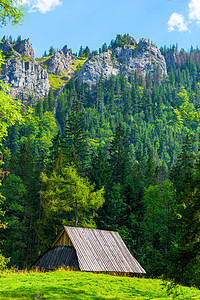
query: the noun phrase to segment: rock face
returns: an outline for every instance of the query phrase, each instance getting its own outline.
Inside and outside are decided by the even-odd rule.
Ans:
[[[11,44],[7,39],[3,44],[0,44],[0,49],[5,57],[5,64],[3,64],[1,72],[0,79],[7,84],[10,84],[12,89],[11,93],[14,98],[23,100],[26,102],[29,97],[39,98],[43,98],[48,92],[50,87],[47,72],[35,61],[33,48],[31,46],[28,39],[22,41],[15,44]]]
[[[70,70],[72,70],[71,66],[74,64],[73,60],[77,60],[76,56],[75,56],[71,54],[71,50],[67,48],[67,45],[63,47],[63,49],[57,52],[43,63],[43,64],[47,66],[47,70],[48,74],[61,75],[63,71]]]
[[[11,92],[14,97],[22,100],[26,103],[29,98],[43,98],[48,93],[50,86],[48,76],[52,74],[60,77],[64,76],[68,80],[73,77],[92,86],[96,84],[101,75],[106,80],[112,75],[118,75],[122,72],[127,78],[136,71],[144,77],[148,71],[154,80],[159,66],[161,76],[167,76],[166,63],[164,58],[160,53],[159,49],[151,45],[147,39],[143,39],[138,44],[131,36],[129,44],[122,47],[114,47],[98,55],[94,56],[86,61],[81,69],[75,75],[73,65],[77,64],[77,57],[73,55],[67,45],[50,57],[41,58],[36,61],[34,58],[34,52],[32,47],[29,43],[28,39],[12,44],[7,40],[0,45],[0,49],[5,57],[5,62],[2,66],[0,78],[4,82],[11,85],[12,90]],[[173,64],[176,58],[174,53],[170,52],[166,54],[166,59]]]
[[[156,71],[159,65],[161,74],[165,76],[167,75],[166,64],[164,57],[160,53],[159,49],[151,45],[147,39],[142,39],[136,47],[132,46],[126,46],[120,47],[113,49],[108,50],[108,51],[95,56],[85,62],[83,66],[76,76],[79,80],[86,83],[90,85],[94,85],[98,80],[101,75],[102,75],[104,79],[108,79],[112,75],[119,75],[121,72],[127,77],[133,73],[137,70],[144,77],[146,74],[146,72],[151,72],[152,78],[154,79],[156,75]]]
[[[26,56],[34,58],[34,52],[32,47],[29,43],[29,39],[24,39],[26,40],[22,40],[22,41],[15,44],[14,43],[13,49],[19,53]]]
[[[13,52],[13,48],[8,40],[7,39],[4,43],[0,43],[0,50],[1,50],[3,55],[6,56],[10,53]]]

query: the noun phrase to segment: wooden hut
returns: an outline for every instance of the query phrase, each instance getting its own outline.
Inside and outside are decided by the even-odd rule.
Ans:
[[[136,273],[147,273],[138,262],[131,254],[120,236],[118,232],[84,228],[72,227],[65,226],[52,245],[32,266],[47,269],[55,269],[63,265],[71,267],[76,270],[94,272],[92,271],[109,272]]]

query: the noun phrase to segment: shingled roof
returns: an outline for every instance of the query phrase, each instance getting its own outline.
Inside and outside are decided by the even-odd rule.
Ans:
[[[69,248],[69,247],[73,247],[75,249],[78,261],[79,269],[82,271],[89,271],[112,272],[135,273],[146,273],[142,266],[138,262],[131,254],[120,236],[118,232],[101,230],[84,228],[64,226],[64,229],[54,242],[50,250],[52,256],[52,249],[65,246]],[[42,257],[33,265],[36,266],[43,267],[40,262]],[[45,255],[47,255],[47,251]]]

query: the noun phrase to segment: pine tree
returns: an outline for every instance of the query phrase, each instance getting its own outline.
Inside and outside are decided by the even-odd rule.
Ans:
[[[84,57],[85,54],[84,53],[83,47],[81,45],[78,56],[80,57]]]
[[[125,168],[127,160],[128,154],[128,143],[126,135],[125,129],[121,123],[119,123],[114,133],[113,139],[111,142],[109,150],[110,156],[109,162],[111,166],[114,181],[117,182],[123,183],[124,182],[125,174]]]
[[[176,197],[178,206],[175,212],[174,230],[176,231],[176,239],[177,247],[172,251],[168,257],[168,275],[177,282],[181,282],[185,284],[196,283],[197,281],[195,273],[197,272],[199,261],[200,246],[199,239],[199,232],[200,220],[199,216],[200,212],[200,200],[199,177],[200,172],[199,165],[199,158],[195,157],[193,150],[193,145],[190,138],[186,136],[182,149],[182,151],[179,156],[176,163],[173,168],[171,174],[171,178],[176,189]]]
[[[63,166],[62,148],[62,140],[60,131],[58,131],[58,132],[55,136],[52,141],[52,145],[49,150],[50,154],[49,152],[48,162],[49,160],[48,170],[49,168],[48,173],[52,173],[54,170],[59,175]]]
[[[49,50],[49,56],[51,56],[55,54],[55,50],[53,46],[51,46]]]
[[[108,49],[107,44],[105,42],[102,46],[102,52],[106,52]]]
[[[160,84],[161,80],[161,74],[160,65],[157,65],[156,72],[155,80],[156,84]]]
[[[86,167],[88,160],[88,149],[86,133],[85,128],[85,124],[83,112],[81,111],[77,100],[76,100],[75,104],[73,107],[71,114],[67,120],[66,123],[64,134],[62,141],[63,152],[66,163],[74,164],[78,170],[84,171]]]
[[[42,118],[43,116],[43,100],[41,99],[39,99],[36,104],[35,107],[35,115],[38,116],[40,117],[38,118]]]
[[[55,105],[55,101],[53,93],[53,89],[51,87],[48,94],[48,105],[49,111],[53,112],[54,110]]]
[[[4,240],[3,253],[6,257],[11,257],[10,265],[24,266],[24,261],[26,257],[27,245],[25,237],[28,230],[28,225],[26,221],[25,209],[26,205],[25,201],[26,197],[27,191],[23,183],[22,179],[14,174],[10,174],[4,180],[0,190],[2,194],[5,198],[1,206],[5,210],[5,214],[3,218],[3,222],[7,224],[6,229],[1,232],[1,239]]]
[[[23,266],[24,266],[30,263],[35,255],[36,243],[37,240],[35,228],[35,223],[39,216],[40,202],[39,194],[40,186],[40,180],[39,175],[36,171],[35,164],[35,159],[32,154],[32,147],[30,142],[24,143],[21,149],[17,155],[15,163],[15,174],[20,177],[26,190],[26,194],[24,200],[24,206],[23,210],[24,218],[24,225],[26,229],[24,232],[23,237],[26,244],[26,252],[23,258]]]
[[[62,130],[64,130],[66,115],[66,100],[65,95],[63,92],[57,99],[56,117],[56,118],[61,126]]]
[[[19,42],[21,42],[22,38],[21,40],[21,36],[20,34],[17,38],[17,42],[16,40],[17,44]]]
[[[155,164],[153,160],[153,155],[152,150],[149,150],[148,158],[145,169],[145,175],[146,187],[149,187],[151,185],[155,185],[156,183],[155,165]]]
[[[106,187],[110,180],[111,180],[111,176],[108,162],[105,156],[103,155],[102,150],[99,150],[98,154],[94,156],[91,162],[88,172],[88,176],[93,184],[94,182],[95,184],[95,188],[97,189],[101,189],[102,187]]]
[[[84,51],[85,57],[90,57],[91,55],[90,50],[88,46],[87,45]]]
[[[48,111],[49,111],[49,106],[48,95],[46,95],[43,101],[43,111],[44,113]]]

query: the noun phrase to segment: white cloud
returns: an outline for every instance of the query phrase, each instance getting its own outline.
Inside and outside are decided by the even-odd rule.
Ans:
[[[62,4],[61,0],[22,0],[22,5],[28,5],[30,8],[29,12],[34,12],[38,11],[44,14],[52,10],[57,6]]]
[[[200,0],[191,0],[189,3],[189,19],[192,20],[196,21],[196,23],[200,25]]]
[[[182,32],[184,31],[188,31],[187,23],[184,20],[184,16],[182,14],[174,13],[170,16],[170,17],[168,21],[168,31],[175,31],[173,30],[178,29],[178,31]]]

